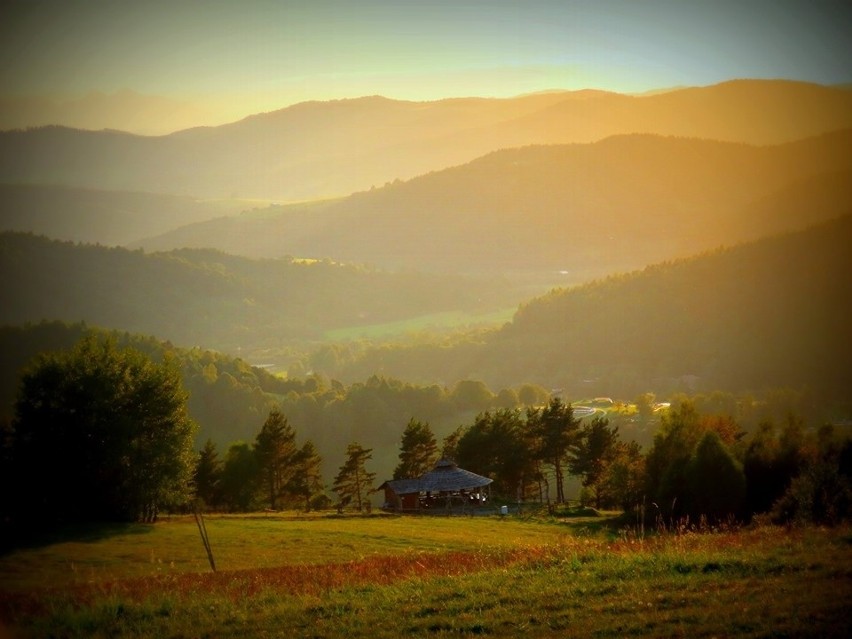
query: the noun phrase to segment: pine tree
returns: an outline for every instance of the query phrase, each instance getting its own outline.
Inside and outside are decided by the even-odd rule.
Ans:
[[[318,496],[323,495],[325,486],[322,481],[321,470],[322,460],[312,442],[308,440],[298,451],[294,460],[294,472],[287,492],[294,497],[304,501],[305,511],[310,511],[312,500]]]
[[[353,501],[353,499],[359,512],[363,510],[364,505],[367,495],[374,492],[373,485],[375,474],[367,471],[365,465],[366,461],[372,459],[372,449],[365,449],[356,441],[347,446],[347,459],[340,468],[334,482],[333,490],[339,496],[341,507]]]
[[[595,507],[600,509],[602,504],[604,484],[603,480],[607,466],[614,458],[618,441],[618,430],[616,426],[610,427],[607,418],[596,416],[588,423],[584,424],[580,431],[578,439],[574,447],[575,454],[569,461],[569,469],[571,473],[582,477],[582,483],[584,487],[593,489],[595,497]]]
[[[422,423],[412,418],[407,425],[402,437],[399,457],[400,461],[393,474],[393,479],[415,478],[420,476],[432,469],[437,460],[437,444],[436,439],[428,423]]]
[[[465,426],[461,425],[443,439],[441,451],[441,455],[444,459],[448,459],[454,461],[458,461],[458,445],[466,430]]]
[[[225,457],[220,485],[223,503],[232,511],[247,512],[257,508],[257,487],[259,475],[257,463],[257,457],[247,442],[234,442],[230,446]]]
[[[219,505],[220,497],[220,484],[223,466],[214,443],[209,438],[199,454],[194,475],[196,497],[203,501],[205,505],[214,507]]]
[[[286,490],[294,475],[294,464],[297,453],[295,441],[295,433],[286,418],[278,409],[274,408],[270,412],[261,430],[257,435],[254,450],[258,463],[261,478],[266,494],[270,508],[274,510],[279,506],[281,500],[286,498]]]
[[[556,397],[551,399],[550,403],[542,409],[529,411],[527,419],[531,426],[536,430],[541,447],[539,453],[543,462],[552,466],[555,478],[556,498],[556,503],[565,503],[564,482],[564,473],[568,461],[567,456],[571,448],[576,445],[579,435],[580,420],[574,418],[571,404],[564,404],[560,398]]]
[[[537,481],[535,464],[529,451],[525,434],[525,426],[519,410],[499,409],[493,412],[485,412],[478,415],[472,425],[464,431],[457,446],[458,463],[468,470],[493,479],[492,489],[494,493],[505,497],[523,499]]]

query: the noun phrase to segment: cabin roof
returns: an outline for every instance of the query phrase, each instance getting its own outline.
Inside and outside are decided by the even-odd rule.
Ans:
[[[390,487],[397,495],[425,492],[439,493],[444,492],[452,492],[462,490],[471,490],[489,485],[494,480],[460,468],[452,460],[442,459],[436,465],[434,469],[415,479],[388,480],[379,488]]]

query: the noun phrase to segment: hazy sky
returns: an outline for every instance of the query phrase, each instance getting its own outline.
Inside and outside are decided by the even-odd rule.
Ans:
[[[786,78],[828,83],[852,82],[848,39],[852,31],[852,12],[847,1],[644,1],[372,0],[250,1],[67,1],[5,0],[0,9],[0,96],[82,96],[93,91],[110,93],[127,88],[139,93],[188,100],[246,113],[278,108],[297,101],[377,94],[419,100],[462,95],[505,96],[555,88],[572,89],[593,87],[630,93],[679,85],[703,85],[740,77]]]

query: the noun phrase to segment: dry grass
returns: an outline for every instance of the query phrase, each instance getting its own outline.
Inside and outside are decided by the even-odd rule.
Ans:
[[[412,550],[324,563],[295,563],[211,573],[188,572],[156,575],[7,593],[2,616],[32,636],[103,637],[233,637],[254,636],[371,637],[489,635],[498,637],[529,636],[832,636],[849,637],[848,609],[852,609],[852,532],[849,528],[788,530],[770,527],[728,532],[671,534],[642,538],[566,535],[569,526],[515,521],[455,519],[402,519],[396,533],[410,526]],[[460,534],[471,545],[471,530],[501,543],[467,549],[441,547]],[[378,533],[376,526],[397,520],[351,520],[346,523],[352,533],[360,528],[365,538]],[[415,546],[433,534],[432,549]]]

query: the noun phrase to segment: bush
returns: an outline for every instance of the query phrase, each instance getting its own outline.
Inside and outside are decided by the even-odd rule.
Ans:
[[[847,476],[842,474],[837,464],[829,460],[820,460],[810,466],[801,474],[792,481],[786,492],[775,504],[772,511],[772,520],[777,523],[816,523],[834,526],[850,516],[852,504],[852,484]]]

